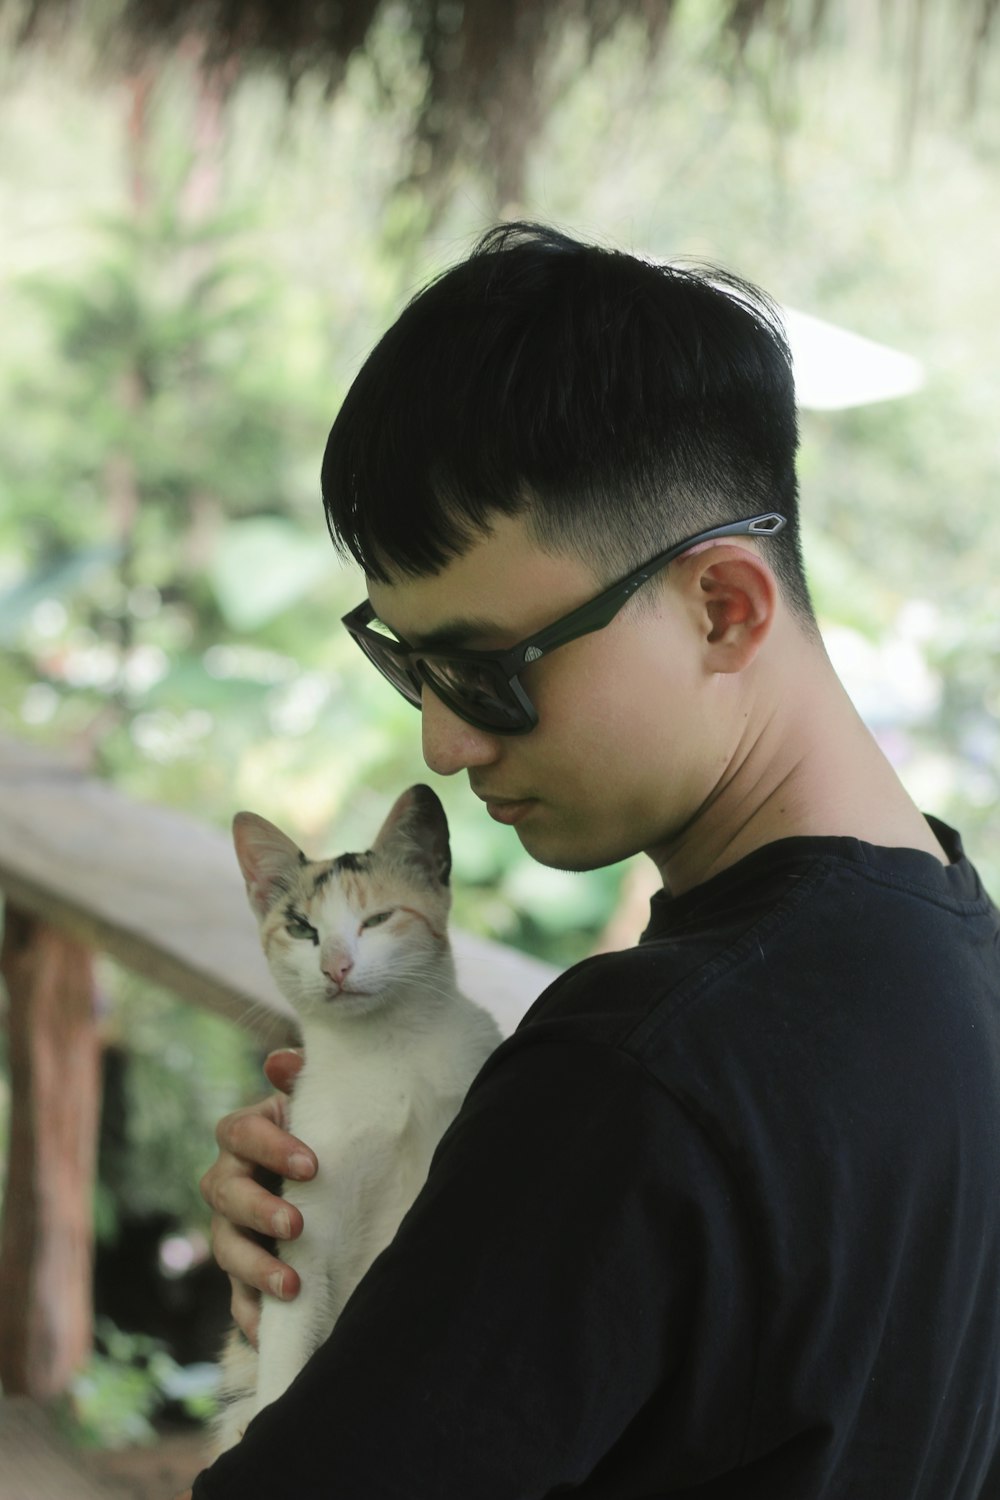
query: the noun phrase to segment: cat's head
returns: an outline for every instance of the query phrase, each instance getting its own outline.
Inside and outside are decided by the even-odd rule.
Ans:
[[[402,794],[391,809],[371,849],[326,860],[308,860],[293,841],[267,820],[250,812],[238,812],[233,823],[234,843],[252,908],[258,920],[265,954],[280,990],[306,1020],[324,1016],[332,1021],[389,1007],[424,980],[432,984],[450,958],[446,928],[450,900],[450,853],[447,820],[438,798],[427,786],[415,785]]]

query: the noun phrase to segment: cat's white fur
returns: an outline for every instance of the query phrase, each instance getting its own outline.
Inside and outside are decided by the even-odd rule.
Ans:
[[[458,990],[446,926],[450,902],[447,824],[438,800],[427,787],[412,787],[397,800],[370,851],[341,861],[309,862],[283,833],[252,813],[239,813],[233,825],[236,848],[273,977],[300,1016],[306,1061],[290,1100],[289,1129],[314,1149],[320,1166],[315,1179],[285,1185],[284,1197],[303,1212],[302,1237],[281,1246],[281,1257],[301,1276],[301,1293],[289,1304],[266,1296],[262,1306],[258,1356],[235,1330],[223,1355],[222,1408],[216,1430],[217,1453],[237,1443],[252,1416],[283,1393],[318,1346],[326,1339],[352,1291],[380,1251],[390,1242],[426,1178],[432,1153],[483,1062],[501,1039],[495,1020]],[[316,940],[289,916],[292,911],[305,920]]]

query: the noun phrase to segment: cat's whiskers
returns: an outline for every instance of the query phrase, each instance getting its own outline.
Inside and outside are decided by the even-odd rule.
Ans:
[[[251,1030],[255,1030],[255,1023],[259,1021],[267,1027],[273,1027],[276,1021],[281,1021],[298,1028],[298,1018],[287,1013],[276,1005],[271,1005],[261,999],[243,995],[244,1007],[241,1011],[241,1023]]]
[[[454,995],[454,981],[448,982],[437,981],[420,964],[400,962],[392,971],[388,981],[379,992],[384,994],[391,986],[404,985],[417,985],[424,993],[446,997]]]

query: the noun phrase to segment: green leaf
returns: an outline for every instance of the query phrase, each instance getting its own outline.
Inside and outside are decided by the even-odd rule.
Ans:
[[[303,598],[322,578],[333,574],[336,565],[329,543],[322,533],[308,531],[279,517],[265,517],[229,524],[210,570],[210,580],[220,611],[232,628],[247,630],[258,628]]]

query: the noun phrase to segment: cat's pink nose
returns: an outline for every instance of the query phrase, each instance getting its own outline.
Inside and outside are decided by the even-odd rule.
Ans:
[[[346,976],[354,966],[351,959],[347,957],[336,957],[323,964],[323,971],[335,984],[342,985]]]

